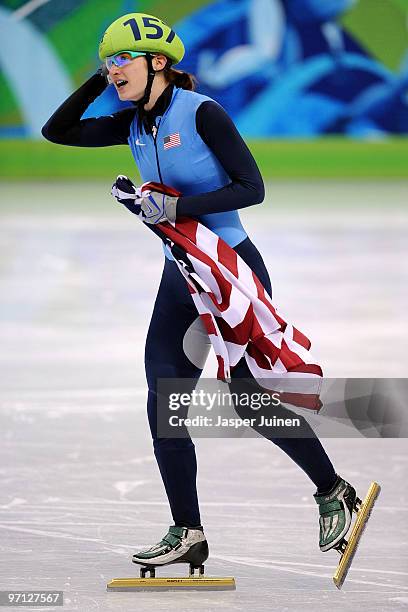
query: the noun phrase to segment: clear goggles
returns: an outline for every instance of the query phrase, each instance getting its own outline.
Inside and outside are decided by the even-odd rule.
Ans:
[[[134,59],[141,56],[145,56],[147,54],[143,52],[127,51],[122,51],[110,56],[106,57],[105,61],[108,71],[114,65],[118,67],[122,67],[130,63]]]

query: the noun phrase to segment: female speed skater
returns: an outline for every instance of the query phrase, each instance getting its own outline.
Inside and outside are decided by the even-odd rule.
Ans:
[[[265,197],[263,181],[255,161],[229,116],[217,102],[194,91],[194,78],[189,74],[172,68],[184,57],[184,46],[177,34],[159,18],[140,13],[130,13],[114,21],[105,31],[99,47],[99,56],[104,65],[60,106],[43,127],[43,136],[54,143],[85,147],[129,145],[143,181],[153,181],[172,186],[184,195],[177,198],[151,192],[157,210],[142,205],[145,223],[153,224],[183,216],[192,216],[209,228],[233,248],[259,278],[267,293],[271,296],[271,282],[260,253],[249,238],[239,218],[238,209],[261,203]],[[182,562],[198,567],[208,558],[208,545],[201,522],[196,484],[197,465],[194,445],[191,438],[158,438],[157,433],[157,379],[162,378],[199,378],[208,352],[208,339],[185,282],[172,258],[166,253],[163,272],[146,340],[145,363],[148,391],[147,411],[154,451],[168,499],[174,524],[157,544],[134,555],[133,562],[151,568]],[[305,438],[269,438],[305,472],[317,489],[314,497],[320,512],[320,550],[326,551],[339,546],[350,527],[352,514],[359,502],[354,488],[337,474],[320,441],[313,436]],[[108,82],[113,83],[120,101],[131,101],[133,105],[109,116],[81,119],[86,109],[105,89]]]

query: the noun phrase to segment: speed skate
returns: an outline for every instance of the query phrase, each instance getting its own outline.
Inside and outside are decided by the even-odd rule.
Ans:
[[[133,555],[132,561],[141,566],[139,578],[115,578],[107,584],[107,591],[142,591],[197,590],[235,590],[235,579],[231,577],[207,577],[204,573],[204,563],[209,556],[208,544],[202,527],[198,526],[194,528],[173,525],[169,527],[168,532],[159,543],[147,549]],[[189,575],[185,577],[156,577],[156,568],[181,563],[189,565]]]
[[[357,497],[352,510],[357,513],[357,517],[348,540],[342,539],[335,548],[341,555],[340,561],[333,577],[334,583],[339,590],[342,587],[352,562],[366,524],[376,500],[381,490],[380,485],[373,481],[370,486],[363,502]]]
[[[340,589],[346,577],[363,531],[377,497],[380,491],[380,487],[376,482],[372,482],[363,503],[359,498],[354,487],[339,475],[330,491],[314,494],[315,500],[319,507],[319,517],[320,533],[319,546],[321,551],[337,550],[342,556],[333,578],[336,587]],[[354,524],[352,526],[353,513],[358,514]]]

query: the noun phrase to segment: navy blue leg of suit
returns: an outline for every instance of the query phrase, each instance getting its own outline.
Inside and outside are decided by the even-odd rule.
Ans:
[[[183,340],[187,330],[197,318],[197,313],[186,284],[175,263],[166,259],[163,273],[146,341],[145,363],[148,386],[148,418],[153,440],[154,451],[169,501],[172,514],[175,524],[190,527],[200,525],[200,517],[196,486],[197,465],[194,444],[190,438],[157,438],[157,378],[185,378],[198,379],[202,371],[187,358],[183,349]],[[329,490],[336,478],[334,468],[320,442],[315,436],[308,438],[271,438],[309,477],[320,491]],[[234,248],[258,276],[267,291],[271,296],[271,285],[267,270],[258,251],[248,238]],[[248,376],[244,367],[241,376]]]

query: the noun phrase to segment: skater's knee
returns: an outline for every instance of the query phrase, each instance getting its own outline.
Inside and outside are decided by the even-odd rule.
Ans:
[[[158,404],[160,409],[160,403],[158,400],[158,392],[150,390],[148,392],[147,411],[148,419],[154,446],[155,448],[158,447],[165,449],[176,450],[194,447],[187,429],[184,430],[185,436],[178,438],[170,438],[166,437],[166,425],[165,418],[160,421],[158,418]],[[165,404],[161,407],[165,409]],[[166,399],[162,398],[165,403]]]

